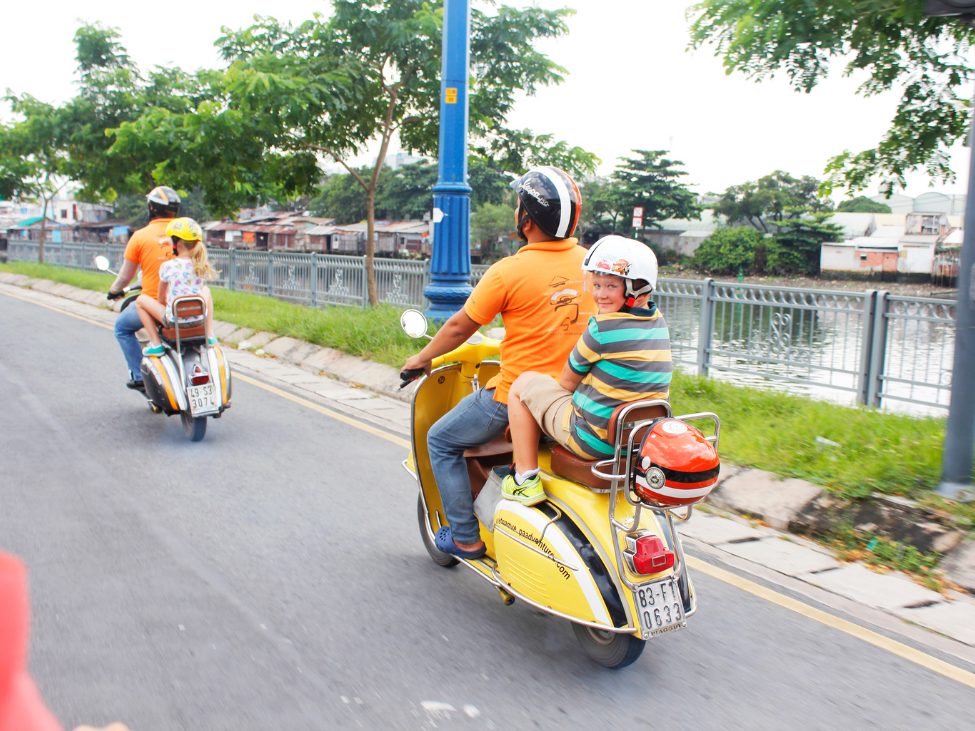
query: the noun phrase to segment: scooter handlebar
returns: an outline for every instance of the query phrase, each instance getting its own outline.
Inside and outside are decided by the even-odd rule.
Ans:
[[[400,377],[402,382],[399,388],[401,389],[413,382],[416,379],[424,374],[426,372],[422,367],[417,369],[408,369],[400,372]]]

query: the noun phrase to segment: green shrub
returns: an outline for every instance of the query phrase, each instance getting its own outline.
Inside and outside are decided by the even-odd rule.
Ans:
[[[755,250],[762,242],[762,235],[755,229],[748,227],[740,228],[724,228],[716,231],[695,251],[694,262],[697,269],[704,271],[722,274],[736,273],[739,267],[745,270],[751,268],[755,255]]]

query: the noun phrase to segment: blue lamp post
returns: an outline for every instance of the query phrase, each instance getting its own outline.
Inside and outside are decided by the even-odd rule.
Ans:
[[[434,188],[434,226],[431,265],[431,283],[423,292],[432,305],[426,314],[432,319],[447,319],[462,307],[472,289],[470,285],[470,187],[467,183],[468,84],[469,70],[469,34],[470,16],[468,0],[444,0],[438,180]]]

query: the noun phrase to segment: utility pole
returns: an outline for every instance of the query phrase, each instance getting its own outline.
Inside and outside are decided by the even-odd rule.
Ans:
[[[444,0],[438,179],[434,187],[433,240],[431,263],[431,282],[423,292],[432,305],[426,314],[430,319],[445,320],[461,308],[472,290],[470,283],[471,264],[470,255],[470,187],[467,182],[468,83],[469,73],[469,35],[470,19],[469,0]]]
[[[938,488],[939,495],[953,500],[968,501],[975,499],[973,484],[973,461],[975,457],[975,144],[970,130],[970,161],[968,193],[964,223],[964,235],[957,281],[958,290],[955,319],[955,345],[953,363],[951,396],[944,443],[942,478]],[[975,0],[926,0],[925,14],[931,16],[960,16],[959,21],[970,25],[975,11]]]

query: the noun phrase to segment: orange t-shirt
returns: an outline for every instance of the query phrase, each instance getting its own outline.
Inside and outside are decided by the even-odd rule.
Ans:
[[[135,232],[130,239],[126,247],[124,255],[125,259],[139,265],[142,271],[142,293],[148,295],[153,299],[157,299],[159,283],[159,270],[162,263],[173,258],[171,238],[165,234],[167,228],[172,219],[155,219],[145,227]]]
[[[470,318],[484,326],[501,313],[506,333],[501,345],[501,371],[483,387],[496,389],[494,400],[505,404],[510,386],[521,373],[531,371],[545,373],[558,380],[566,360],[588,324],[589,318],[597,312],[591,294],[584,291],[581,268],[586,251],[572,238],[560,241],[540,242],[523,246],[517,253],[494,264],[481,279],[465,304],[465,310]]]

